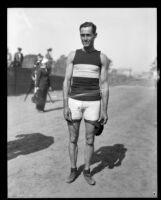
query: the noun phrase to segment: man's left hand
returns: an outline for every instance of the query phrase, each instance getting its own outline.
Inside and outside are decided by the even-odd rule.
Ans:
[[[108,118],[108,114],[104,112],[101,112],[100,116],[98,120],[99,123],[100,121],[101,125],[105,125],[107,122]]]

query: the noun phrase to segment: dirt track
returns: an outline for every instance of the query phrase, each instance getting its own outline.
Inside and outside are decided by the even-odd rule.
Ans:
[[[60,197],[157,197],[157,104],[156,91],[153,87],[135,86],[117,86],[110,88],[109,112],[108,110],[109,120],[102,135],[96,138],[95,143],[95,152],[91,167],[93,176],[96,181],[96,186],[88,186],[81,173],[79,177],[71,185],[64,182],[69,173],[70,167],[68,152],[68,131],[66,123],[63,118],[63,112],[62,91],[58,92],[50,93],[55,102],[46,104],[46,113],[37,113],[31,100],[31,96],[29,96],[26,102],[23,103],[24,95],[13,97],[8,97],[8,198],[35,197],[49,198]],[[84,122],[81,125],[79,141],[78,166],[80,173],[83,168],[84,159],[83,155],[84,151]]]

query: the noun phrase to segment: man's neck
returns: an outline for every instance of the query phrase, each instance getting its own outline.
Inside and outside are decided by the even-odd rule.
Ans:
[[[83,47],[83,51],[87,52],[91,52],[95,50],[94,46],[89,46],[91,47]]]

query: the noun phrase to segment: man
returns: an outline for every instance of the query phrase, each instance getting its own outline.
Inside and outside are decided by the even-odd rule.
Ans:
[[[48,48],[50,49],[47,49],[47,55],[46,53],[45,58],[49,59],[48,60],[47,67],[49,71],[50,74],[52,66],[53,62],[52,52],[51,54],[52,51],[52,48]]]
[[[93,23],[89,22],[84,22],[80,27],[80,36],[83,46],[83,48],[70,53],[67,59],[67,64],[66,73],[63,85],[64,114],[64,118],[65,118],[68,124],[69,134],[70,138],[69,143],[69,153],[71,164],[71,171],[69,176],[66,182],[69,183],[73,182],[77,177],[78,173],[77,166],[77,160],[78,148],[77,144],[79,133],[80,123],[83,116],[84,118],[86,131],[85,136],[86,136],[85,157],[85,163],[83,173],[84,177],[88,184],[93,185],[97,182],[92,178],[90,170],[90,164],[94,150],[94,140],[95,136],[94,133],[95,127],[94,122],[100,122],[103,126],[108,121],[107,108],[109,95],[108,76],[108,70],[110,62],[106,55],[98,51],[94,47],[94,42],[97,35],[96,31],[96,27]]]
[[[18,52],[15,53],[14,58],[14,67],[22,67],[23,57],[23,53],[21,52],[22,50],[22,48],[18,48]]]
[[[12,54],[10,53],[8,47],[7,49],[7,66],[10,67],[11,67],[12,61]]]
[[[47,49],[47,54],[44,56],[49,60],[53,60],[51,53],[52,52],[52,48],[48,48],[50,49]]]

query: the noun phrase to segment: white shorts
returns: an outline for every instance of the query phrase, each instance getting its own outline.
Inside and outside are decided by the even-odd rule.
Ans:
[[[82,101],[70,98],[68,100],[68,104],[72,114],[72,120],[77,120],[75,121],[79,120],[78,121],[82,119],[83,116],[84,118],[84,120],[89,121],[97,121],[99,118],[100,112],[100,108],[101,102],[100,100],[94,101]]]

